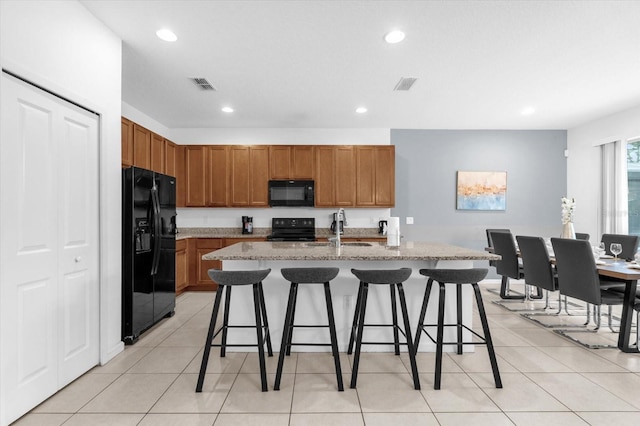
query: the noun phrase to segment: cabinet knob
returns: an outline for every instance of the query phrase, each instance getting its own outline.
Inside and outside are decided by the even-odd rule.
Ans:
[[[74,259],[76,263],[78,263],[82,261],[82,257],[80,256],[79,256]]]

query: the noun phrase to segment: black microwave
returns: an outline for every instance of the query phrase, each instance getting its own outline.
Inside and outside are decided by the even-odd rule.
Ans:
[[[314,207],[314,198],[315,186],[313,180],[269,180],[269,205],[272,207]]]

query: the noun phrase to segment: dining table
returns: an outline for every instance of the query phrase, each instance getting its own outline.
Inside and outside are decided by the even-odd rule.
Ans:
[[[640,350],[637,345],[631,345],[631,331],[634,313],[634,305],[636,300],[637,286],[638,279],[640,279],[640,265],[633,262],[628,262],[621,260],[608,259],[604,262],[600,261],[596,264],[599,275],[604,277],[620,279],[625,285],[624,299],[620,321],[620,327],[617,346],[620,350],[626,353],[640,353]]]

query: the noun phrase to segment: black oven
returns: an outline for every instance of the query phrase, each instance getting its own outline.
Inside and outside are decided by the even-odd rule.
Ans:
[[[269,205],[272,207],[314,207],[314,192],[315,186],[313,180],[269,180]]]

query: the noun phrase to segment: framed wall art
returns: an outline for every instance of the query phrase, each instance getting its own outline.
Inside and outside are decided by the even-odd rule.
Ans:
[[[457,210],[477,210],[502,211],[506,210],[507,173],[503,171],[457,171],[456,206]]]

